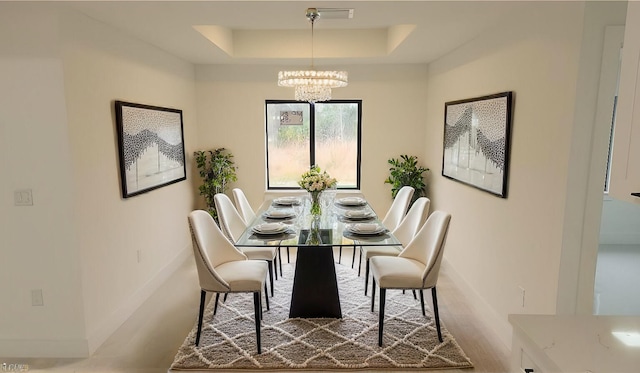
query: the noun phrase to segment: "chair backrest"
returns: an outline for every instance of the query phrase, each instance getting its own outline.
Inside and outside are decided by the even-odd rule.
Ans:
[[[451,215],[443,211],[435,211],[429,217],[426,222],[414,238],[398,256],[417,260],[425,265],[425,269],[422,276],[424,288],[429,288],[436,285],[439,271],[443,255],[445,243],[448,232]]]
[[[202,289],[210,291],[220,292],[229,291],[229,284],[221,278],[214,269],[221,264],[232,261],[247,260],[247,257],[234,246],[224,235],[208,212],[201,210],[194,210],[188,216],[188,221],[192,239],[192,243],[200,285]]]
[[[250,225],[254,219],[255,219],[256,215],[254,211],[242,190],[238,188],[234,188],[232,191],[236,207],[238,211],[241,215],[246,225]]]
[[[382,223],[388,230],[394,231],[398,226],[406,214],[415,189],[409,186],[403,186],[398,192],[393,202],[385,216],[382,221]]]
[[[430,200],[425,197],[420,197],[415,201],[399,225],[392,233],[401,243],[404,248],[413,240],[419,229],[423,226],[428,215],[430,204]]]
[[[247,226],[239,212],[238,212],[230,198],[226,195],[222,193],[219,193],[214,196],[214,201],[218,215],[218,221],[222,231],[229,240],[234,243],[238,240],[246,228]]]

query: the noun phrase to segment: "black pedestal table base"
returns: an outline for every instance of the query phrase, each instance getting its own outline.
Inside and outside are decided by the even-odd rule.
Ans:
[[[333,248],[329,246],[307,246],[298,249],[289,318],[342,318],[333,254]]]

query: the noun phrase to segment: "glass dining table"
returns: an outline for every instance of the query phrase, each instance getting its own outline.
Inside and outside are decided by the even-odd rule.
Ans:
[[[236,243],[236,247],[261,247],[265,246],[298,247],[289,314],[289,318],[342,318],[333,252],[333,247],[349,247],[364,246],[396,246],[402,244],[381,224],[377,215],[365,199],[358,197],[349,197],[335,198],[335,194],[324,192],[322,198],[322,212],[320,216],[310,214],[310,198],[305,196],[281,197],[265,201],[256,212],[256,218],[248,226]]]

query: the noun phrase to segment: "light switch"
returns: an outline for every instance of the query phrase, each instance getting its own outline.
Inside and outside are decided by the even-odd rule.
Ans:
[[[32,306],[44,306],[43,299],[42,289],[35,289],[31,291],[32,302]]]
[[[14,204],[17,206],[32,206],[33,204],[32,190],[30,189],[21,189],[19,190],[15,190],[14,193]]]

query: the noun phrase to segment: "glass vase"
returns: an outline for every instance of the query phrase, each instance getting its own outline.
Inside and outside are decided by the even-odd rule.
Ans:
[[[309,233],[306,240],[306,245],[313,246],[317,246],[322,244],[322,241],[320,227],[320,219],[321,219],[320,215],[312,215],[312,219],[310,225]]]
[[[322,208],[320,202],[320,200],[322,193],[321,191],[313,191],[315,192],[310,192],[311,198],[311,203],[310,214],[315,217],[316,216],[321,216],[322,212]]]

